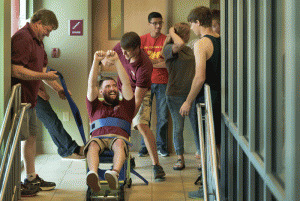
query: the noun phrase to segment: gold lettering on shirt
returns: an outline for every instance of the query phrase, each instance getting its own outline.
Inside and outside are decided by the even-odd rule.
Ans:
[[[149,55],[149,58],[152,59],[156,59],[160,58],[161,54],[161,52],[151,52],[153,53]]]

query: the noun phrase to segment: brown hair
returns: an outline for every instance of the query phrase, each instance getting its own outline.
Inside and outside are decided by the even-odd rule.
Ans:
[[[56,30],[58,27],[58,21],[55,14],[52,11],[44,9],[39,9],[41,10],[36,11],[33,15],[30,20],[30,23],[35,23],[39,21],[40,20],[43,25],[47,26],[49,25],[53,27],[53,30]]]
[[[189,21],[187,22],[194,22],[194,23],[198,20],[200,22],[200,26],[207,27],[211,27],[212,25],[212,15],[210,9],[206,7],[202,6],[198,7],[197,7],[192,10],[191,11],[188,16],[187,20]]]
[[[181,23],[176,23],[174,26],[175,33],[181,38],[183,39],[184,36],[190,32],[190,25],[184,22],[179,22]],[[163,49],[165,45],[169,44],[174,43],[174,42],[171,37],[172,36],[168,36],[165,41],[164,44]],[[188,41],[183,41],[186,42]]]
[[[113,80],[116,84],[116,82],[113,78],[109,77],[102,77],[99,82],[99,88],[101,89],[103,82],[107,80]]]
[[[220,25],[220,10],[214,9],[215,10],[211,10],[212,16],[212,20],[216,20]]]
[[[136,48],[141,46],[141,42],[140,38],[138,34],[134,32],[127,32],[129,33],[125,33],[122,37],[120,43],[121,47],[126,50],[131,49],[129,48],[135,49],[136,49]]]

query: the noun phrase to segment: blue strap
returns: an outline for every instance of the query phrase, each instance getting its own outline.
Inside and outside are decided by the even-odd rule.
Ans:
[[[90,134],[97,129],[101,127],[108,126],[114,126],[119,127],[129,134],[130,136],[131,130],[131,125],[128,121],[121,119],[113,117],[106,117],[108,118],[104,118],[98,119],[92,122],[90,126]]]
[[[76,105],[72,98],[71,97],[68,91],[67,87],[65,83],[65,81],[61,73],[57,71],[57,73],[58,75],[65,93],[65,95],[69,103],[73,115],[80,133],[84,144],[86,144],[86,140],[83,127],[81,116],[79,110]],[[47,72],[50,71],[54,71],[56,70],[49,68],[51,67],[47,67]]]

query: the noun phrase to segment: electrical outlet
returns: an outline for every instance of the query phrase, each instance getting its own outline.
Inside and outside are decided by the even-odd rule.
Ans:
[[[69,112],[63,112],[63,121],[70,121],[70,117]]]

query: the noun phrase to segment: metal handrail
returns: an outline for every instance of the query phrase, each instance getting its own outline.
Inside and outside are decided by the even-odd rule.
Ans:
[[[208,200],[207,178],[206,160],[205,155],[204,135],[202,121],[202,113],[201,108],[202,106],[205,110],[205,114],[206,118],[205,119],[207,133],[206,131],[206,137],[208,147],[207,150],[210,154],[210,158],[212,158],[212,164],[211,164],[213,176],[216,186],[216,201],[220,201],[219,181],[218,177],[217,166],[216,145],[215,140],[215,134],[213,117],[212,106],[211,97],[210,86],[206,84],[204,86],[205,99],[205,103],[203,103],[197,104],[198,126],[199,124],[199,137],[201,153],[202,171],[203,184],[204,196],[204,200]]]
[[[18,143],[20,136],[20,131],[21,127],[25,114],[25,113],[27,110],[31,105],[32,104],[22,104],[23,106],[21,111],[20,118],[18,122],[14,138],[12,143],[11,150],[11,151],[8,157],[5,157],[6,155],[5,156],[4,154],[4,159],[8,158],[8,161],[5,173],[3,174],[3,169],[1,169],[1,173],[0,180],[1,181],[3,176],[4,176],[4,178],[1,191],[0,192],[0,200],[3,200],[4,195],[7,188],[6,188],[8,181],[8,177],[11,171],[13,162],[13,157],[15,154],[15,153]],[[14,127],[13,125],[10,134],[10,138],[12,137],[13,129],[14,131]],[[7,142],[6,150],[10,142],[10,140],[8,144]],[[13,124],[15,123],[14,121]]]
[[[19,109],[21,105],[21,84],[17,84],[13,86],[11,96],[9,100],[8,104],[4,118],[0,133],[0,144],[1,146],[4,136],[5,129],[9,121],[11,110],[13,106],[14,102],[15,103],[14,108],[15,108],[15,112],[19,111]]]
[[[207,192],[207,186],[206,169],[205,151],[204,140],[204,134],[202,122],[202,111],[201,107],[205,107],[205,104],[203,103],[199,103],[201,104],[197,104],[197,110],[198,120],[199,138],[201,153],[202,172],[203,183],[204,191],[204,200],[208,200],[207,197],[208,193]]]
[[[208,127],[210,132],[209,132],[210,152],[211,155],[213,160],[212,169],[213,174],[214,172],[214,176],[216,187],[216,195],[217,201],[221,200],[220,199],[219,183],[217,167],[217,158],[216,151],[215,132],[214,125],[212,108],[211,93],[209,85],[206,84],[205,87],[205,101],[206,109],[208,113]]]
[[[12,91],[5,114],[2,126],[0,132],[0,147],[4,147],[3,155],[0,167],[0,180],[1,184],[0,195],[0,200],[16,200],[20,197],[18,191],[20,183],[20,165],[21,167],[19,156],[20,158],[20,131],[21,127],[24,117],[25,113],[32,104],[21,104],[21,84],[17,84],[13,86]],[[8,134],[6,134],[6,129],[10,122],[11,123]],[[13,189],[7,187],[8,183],[12,184]],[[13,168],[16,172],[11,172]],[[9,190],[8,194],[5,190]],[[3,142],[4,138],[7,141]],[[17,148],[18,152],[16,153]]]

